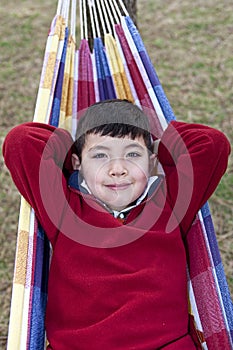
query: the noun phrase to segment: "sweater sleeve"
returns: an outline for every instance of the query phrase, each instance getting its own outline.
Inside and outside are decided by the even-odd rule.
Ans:
[[[228,157],[230,153],[230,146],[229,142],[223,133],[207,126],[173,121],[169,125],[162,137],[158,151],[158,157],[164,169],[167,187],[167,195],[172,204],[173,212],[178,220],[184,236],[189,229],[198,211],[215,190],[227,167]]]
[[[66,165],[71,168],[71,164],[67,160],[67,155],[73,143],[72,139],[69,133],[62,129],[57,129],[49,125],[38,123],[26,123],[13,128],[7,135],[3,145],[3,156],[6,164],[11,174],[13,180],[19,191],[26,200],[33,208],[48,237],[53,245],[57,235],[64,210],[67,204],[69,192],[66,184],[66,180],[63,174],[62,167],[66,158]]]

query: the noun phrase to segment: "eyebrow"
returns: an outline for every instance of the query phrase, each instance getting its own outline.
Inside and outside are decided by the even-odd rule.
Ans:
[[[88,150],[88,152],[97,151],[109,151],[110,149],[109,147],[101,145],[97,145],[92,147]],[[126,146],[125,147],[126,150],[132,148],[141,149],[139,150],[144,150],[144,147],[141,145],[137,143],[134,143],[130,144]]]
[[[125,147],[126,149],[133,148],[144,150],[144,147],[141,145],[137,143],[132,143],[134,144],[130,144]]]
[[[111,149],[110,148],[106,146],[98,145],[96,146],[94,146],[89,149],[88,152],[95,151],[103,150],[107,151]]]

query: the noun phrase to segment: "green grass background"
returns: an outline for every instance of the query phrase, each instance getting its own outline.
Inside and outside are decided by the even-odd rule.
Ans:
[[[232,0],[195,0],[191,1],[171,0],[138,0],[138,25],[144,42],[172,107],[178,120],[201,122],[224,131],[232,143],[233,137],[233,24],[233,5]],[[46,40],[49,27],[56,10],[56,1],[48,0],[31,1],[27,0],[1,0],[0,7],[0,141],[2,142],[7,132],[16,124],[32,120],[42,65]],[[0,349],[5,349],[7,333],[10,300],[19,207],[20,198],[17,191],[12,182],[1,157],[0,160],[0,248]],[[232,295],[233,295],[233,185],[233,163],[231,155],[228,169],[217,190],[209,201],[226,273]]]

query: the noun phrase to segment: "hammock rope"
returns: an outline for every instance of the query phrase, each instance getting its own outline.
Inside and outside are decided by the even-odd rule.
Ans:
[[[72,0],[71,17],[71,37],[72,37],[74,42],[76,42],[76,6],[77,8],[76,0]]]
[[[151,124],[151,130],[160,137],[170,121],[175,117],[138,31],[131,19],[122,0],[79,0],[80,44],[78,50],[76,44],[76,23],[77,7],[76,0],[59,0],[55,17],[52,21],[46,45],[44,59],[33,121],[64,127],[74,136],[78,125],[78,119],[82,111],[94,102],[111,98],[125,98],[133,102],[145,111]],[[189,259],[188,267],[190,310],[193,315],[200,334],[204,333],[203,349],[214,350],[233,350],[233,307],[220,255],[208,204],[205,204],[199,212],[186,242]],[[42,228],[35,218],[34,212],[22,197],[19,219],[11,309],[7,350],[44,350],[46,342],[44,324],[50,256],[50,245]],[[200,260],[203,265],[199,265]]]

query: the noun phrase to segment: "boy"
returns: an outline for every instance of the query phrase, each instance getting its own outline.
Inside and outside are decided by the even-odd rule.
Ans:
[[[4,158],[18,189],[34,209],[53,247],[53,256],[50,269],[46,318],[46,328],[49,345],[48,349],[63,350],[99,350],[104,348],[111,350],[150,350],[155,349],[178,350],[191,350],[200,348],[189,324],[187,292],[186,258],[183,240],[187,234],[198,210],[204,204],[215,189],[226,169],[230,146],[225,136],[220,132],[206,126],[172,122],[163,134],[158,147],[158,154],[153,153],[154,146],[147,119],[140,109],[127,101],[113,100],[95,104],[88,109],[79,123],[77,138],[75,144],[67,131],[38,123],[26,123],[15,128],[7,135],[3,148]],[[157,176],[152,173],[157,157],[163,168],[165,176]]]

